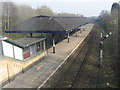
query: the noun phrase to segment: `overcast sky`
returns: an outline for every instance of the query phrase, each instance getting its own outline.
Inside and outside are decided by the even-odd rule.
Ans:
[[[85,16],[98,16],[102,10],[110,10],[113,3],[115,2],[119,2],[119,0],[9,0],[10,1],[12,1],[16,3],[17,4],[26,4],[32,6],[34,8],[41,7],[39,6],[45,5],[51,8],[54,12],[58,13],[65,12],[77,14],[81,14]],[[3,1],[8,1],[8,0],[0,0]]]

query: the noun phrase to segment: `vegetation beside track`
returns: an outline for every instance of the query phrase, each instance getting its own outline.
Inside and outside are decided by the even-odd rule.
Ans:
[[[104,40],[103,43],[103,71],[106,75],[105,74],[106,78],[106,82],[107,86],[112,88],[116,88],[120,87],[120,72],[119,74],[120,60],[118,58],[119,53],[118,50],[118,42],[119,22],[118,20],[120,19],[119,14],[120,14],[119,10],[120,10],[119,4],[115,3],[112,5],[111,12],[111,13],[106,12],[108,11],[102,11],[99,17],[98,23],[97,21],[100,31],[103,33],[104,37],[107,33],[112,32],[112,35]]]
[[[99,70],[99,77],[100,77],[98,86],[99,88],[103,87],[107,88],[105,87],[110,88],[118,88],[118,48],[117,43],[118,45],[117,39],[117,37],[114,32],[108,39],[107,37],[103,43],[103,67],[100,67]],[[103,28],[100,28],[102,27],[98,24],[97,23],[98,29],[101,33],[102,31],[104,36],[105,34],[106,36],[106,34]]]

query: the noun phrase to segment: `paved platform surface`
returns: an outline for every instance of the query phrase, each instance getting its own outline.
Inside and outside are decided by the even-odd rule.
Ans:
[[[9,76],[11,78],[12,77],[20,72],[25,68],[32,65],[34,62],[39,61],[39,59],[44,57],[47,53],[48,52],[45,51],[41,52],[29,59],[30,60],[25,61],[13,60],[15,59],[5,57],[1,58],[0,59],[0,86],[1,84],[1,83],[6,82],[4,81],[8,80]]]
[[[76,47],[83,39],[84,38],[86,37],[91,30],[93,26],[93,24],[88,24],[90,25],[86,25],[85,31],[82,31],[82,33],[78,32],[76,33],[78,33],[78,37],[75,36],[75,34],[71,36],[70,37],[70,43],[67,43],[67,39],[64,40],[56,45],[56,53],[54,54],[52,53],[52,49],[51,47],[48,51],[48,55],[43,59],[36,65],[30,69],[26,72],[16,77],[15,80],[14,80],[3,87],[4,88],[36,88],[42,84],[51,74],[60,64],[61,62],[65,60],[65,59]]]

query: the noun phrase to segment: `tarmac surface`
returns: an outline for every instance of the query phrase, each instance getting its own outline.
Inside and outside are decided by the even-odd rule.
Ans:
[[[70,43],[67,43],[67,39],[64,40],[56,45],[56,54],[52,53],[52,48],[48,49],[48,53],[46,57],[43,59],[36,65],[30,68],[29,70],[22,74],[18,76],[12,81],[3,87],[4,88],[36,88],[40,86],[54,71],[69,55],[78,45],[80,45],[85,38],[92,29],[93,28],[93,24],[89,24],[91,25],[86,25],[85,31],[81,31],[83,32],[81,34],[78,30],[78,35],[76,38],[75,34],[71,36],[70,37]]]

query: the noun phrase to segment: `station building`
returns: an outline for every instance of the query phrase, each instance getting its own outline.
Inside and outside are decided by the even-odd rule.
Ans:
[[[26,61],[27,59],[31,59],[30,58],[35,56],[45,51],[46,50],[45,47],[45,38],[22,38],[17,40],[13,40],[9,38],[5,37],[0,37],[0,58],[6,57],[22,61]]]
[[[36,38],[32,37],[32,34],[35,33],[46,33],[51,34],[53,47],[55,50],[55,35],[59,34],[61,35],[65,34],[67,37],[69,43],[69,33],[75,31],[77,31],[79,28],[80,27],[85,25],[91,22],[92,21],[85,17],[71,16],[72,17],[68,16],[37,16],[30,18],[22,22],[7,30],[5,30],[5,33],[29,33],[31,37],[27,38],[22,38],[18,40],[13,40],[8,38],[5,40],[0,41],[0,49],[1,47],[0,53],[0,57],[4,56],[20,60],[24,61],[25,60],[35,55],[40,52],[44,51],[45,49],[45,38]],[[55,51],[54,49],[53,53]]]

